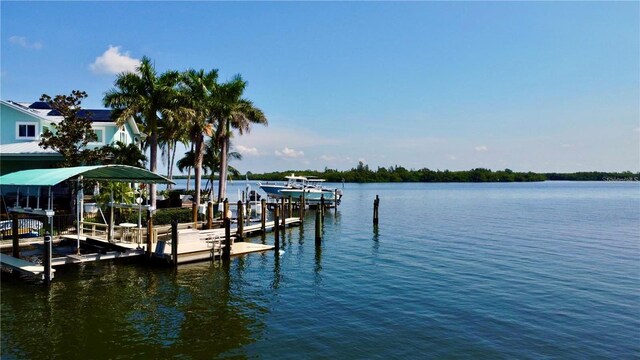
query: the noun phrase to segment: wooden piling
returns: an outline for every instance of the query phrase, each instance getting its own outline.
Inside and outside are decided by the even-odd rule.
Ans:
[[[172,264],[173,266],[177,266],[178,262],[178,222],[175,218],[171,223],[171,256]]]
[[[148,256],[151,257],[153,252],[152,248],[153,242],[153,214],[151,210],[148,210],[147,213],[147,240],[146,238],[147,247],[146,251]]]
[[[213,227],[213,202],[209,201],[208,203],[207,212],[207,229],[212,229]]]
[[[224,219],[229,217],[228,212],[229,214],[229,203],[227,198],[225,198],[223,202],[223,212],[221,216],[221,219]]]
[[[198,221],[198,204],[194,202],[192,204],[192,220],[194,225],[194,229],[197,229]]]
[[[337,214],[338,204],[338,190],[336,189],[334,189],[334,209]]]
[[[44,256],[43,260],[44,272],[44,283],[48,286],[51,282],[51,278],[52,270],[51,272],[52,244],[52,237],[47,230],[44,237]]]
[[[304,205],[303,198],[302,194],[299,198],[299,217],[301,226],[302,226],[304,219]]]
[[[315,245],[320,247],[321,243],[321,221],[322,223],[320,209],[317,209],[316,213],[315,226]]]
[[[18,214],[14,212],[12,219],[12,256],[16,258],[20,257],[19,235],[19,227]]]
[[[285,199],[283,196],[281,203],[281,222],[281,226],[284,231],[286,224],[286,222],[285,222],[287,215],[286,217],[285,208]],[[278,225],[277,222],[273,225],[277,226]]]
[[[280,209],[277,205],[274,212],[274,242],[275,252],[278,253],[280,245],[279,232],[279,225],[278,227]]]
[[[293,217],[293,203],[292,198],[290,195],[288,198],[288,217]]]
[[[231,232],[230,228],[231,224],[231,221],[229,217],[225,216],[223,222],[225,230],[225,246],[223,249],[223,260],[230,260],[231,248]]]
[[[243,236],[244,224],[244,208],[243,210],[244,205],[242,201],[238,199],[237,208],[237,232],[236,239],[238,240],[242,240]]]
[[[266,229],[266,199],[261,199],[261,231],[264,233]]]
[[[374,201],[373,216],[373,223],[374,225],[378,225],[379,219],[379,197],[377,194],[376,197]]]
[[[320,208],[321,212],[322,220],[324,219],[325,209],[325,205],[324,194],[321,195]]]

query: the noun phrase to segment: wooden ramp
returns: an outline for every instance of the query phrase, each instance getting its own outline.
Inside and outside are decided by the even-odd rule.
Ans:
[[[40,265],[21,259],[17,258],[4,254],[0,253],[0,264],[23,274],[39,277],[44,280],[44,266]],[[52,279],[55,269],[52,269]]]

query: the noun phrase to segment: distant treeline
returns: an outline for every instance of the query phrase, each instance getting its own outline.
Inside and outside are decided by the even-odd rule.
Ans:
[[[259,174],[248,173],[249,180],[283,181],[284,177],[292,174],[304,176],[312,176],[324,179],[330,182],[345,182],[362,183],[385,182],[530,182],[552,180],[579,181],[640,181],[640,173],[624,172],[592,172],[558,173],[515,172],[509,169],[494,171],[483,168],[478,168],[466,171],[432,170],[425,168],[417,170],[409,170],[401,166],[394,166],[387,168],[379,167],[375,170],[370,169],[367,165],[360,163],[357,167],[344,171],[326,168],[322,171],[306,170],[292,170]],[[245,174],[234,178],[236,180],[245,180]],[[184,175],[177,178],[186,178]]]

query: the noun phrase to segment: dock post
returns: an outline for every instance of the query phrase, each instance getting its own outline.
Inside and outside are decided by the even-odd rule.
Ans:
[[[304,208],[303,197],[302,194],[299,198],[299,215],[300,223],[302,226],[302,224],[304,220]]]
[[[51,282],[51,269],[52,247],[52,238],[49,232],[47,230],[44,237],[44,257],[43,261],[44,271],[44,281],[45,285],[49,285]]]
[[[322,220],[324,220],[325,208],[325,203],[324,194],[322,194],[321,197],[320,208],[321,210]]]
[[[229,208],[229,203],[227,198],[225,198],[223,202],[223,212],[221,218],[221,219],[225,219],[226,218],[230,216],[228,216]]]
[[[280,246],[279,229],[279,211],[280,209],[277,205],[274,212],[274,240],[275,252],[278,253],[279,251]]]
[[[320,209],[317,209],[316,213],[315,226],[315,245],[320,247],[321,243],[321,216]]]
[[[379,215],[379,200],[380,202],[378,195],[376,195],[376,197],[374,201],[373,216],[373,223],[374,225],[378,225]]]
[[[238,200],[237,207],[237,239],[242,241],[244,229],[244,215],[243,202],[240,200]]]
[[[12,219],[12,256],[16,258],[20,258],[19,237],[19,233],[18,214],[14,212]]]
[[[223,255],[223,260],[230,260],[231,248],[231,232],[230,228],[231,224],[231,221],[229,217],[225,216],[223,222],[225,230],[225,248],[224,246],[222,257]]]
[[[152,248],[153,244],[153,213],[151,210],[147,210],[147,240],[146,238],[147,247],[146,251],[148,256],[151,257],[153,252]]]
[[[285,202],[285,198],[283,197],[281,201],[281,225],[280,225],[282,229],[285,229],[286,223],[286,219]]]
[[[264,199],[261,199],[261,231],[264,233],[266,229],[266,199],[262,198]]]
[[[338,190],[336,189],[334,189],[334,209],[337,215],[338,203]]]
[[[288,201],[288,217],[293,217],[293,203],[292,198],[293,197],[289,196]]]
[[[171,248],[171,258],[173,266],[177,266],[178,262],[178,223],[177,219],[173,219],[171,223],[171,237],[172,241]]]
[[[208,203],[207,214],[207,229],[212,229],[213,225],[213,202],[209,201]]]

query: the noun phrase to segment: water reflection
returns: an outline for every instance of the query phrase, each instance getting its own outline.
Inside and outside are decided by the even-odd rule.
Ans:
[[[182,265],[176,269],[147,268],[143,265],[115,263],[88,264],[84,266],[60,268],[54,281],[49,288],[2,276],[2,358],[47,358],[52,357],[70,359],[93,357],[116,358],[165,358],[187,353],[191,358],[211,358],[261,339],[264,328],[263,315],[268,312],[263,299],[253,299],[242,286],[247,266],[245,259],[239,258],[229,264],[206,263]],[[274,266],[275,278],[279,282],[279,261]]]
[[[322,273],[321,275],[322,267],[322,246],[317,246],[315,247],[314,268],[314,284],[319,287],[322,283]]]
[[[373,239],[372,248],[372,254],[375,258],[376,257],[378,256],[379,248],[379,227],[377,224],[373,225],[373,234],[372,241]]]

